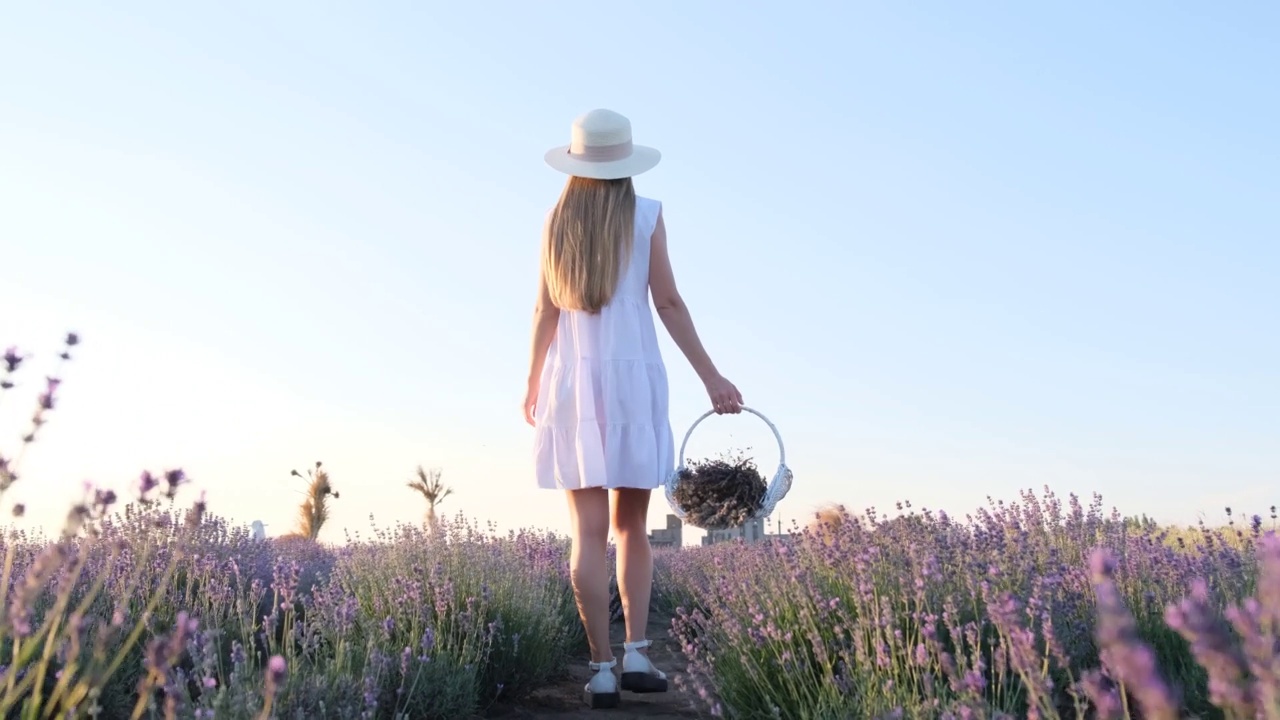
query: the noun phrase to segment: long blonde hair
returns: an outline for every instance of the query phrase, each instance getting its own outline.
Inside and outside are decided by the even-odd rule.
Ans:
[[[634,187],[630,178],[604,181],[571,175],[550,218],[543,256],[543,270],[551,299],[557,308],[597,313],[612,299],[632,250],[636,201]]]

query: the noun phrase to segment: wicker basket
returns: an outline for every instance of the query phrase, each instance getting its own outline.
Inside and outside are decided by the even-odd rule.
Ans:
[[[752,517],[757,520],[771,515],[780,501],[786,496],[792,486],[793,474],[785,462],[785,449],[781,436],[776,427],[769,419],[759,412],[743,405],[742,410],[758,417],[766,423],[777,441],[780,455],[777,470],[768,485],[760,507]],[[685,510],[675,501],[675,493],[681,475],[687,470],[685,452],[688,442],[694,430],[704,420],[716,412],[708,410],[694,422],[685,434],[678,455],[678,467],[669,476],[664,484],[666,498],[675,515],[683,521],[686,517]]]

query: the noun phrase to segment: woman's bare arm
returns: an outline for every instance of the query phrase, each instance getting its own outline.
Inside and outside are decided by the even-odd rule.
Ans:
[[[661,320],[674,341],[705,385],[716,412],[740,412],[742,397],[737,388],[720,374],[703,346],[697,333],[689,310],[677,288],[668,253],[667,238],[664,220],[660,209],[652,239],[649,276],[649,284],[655,307]]]

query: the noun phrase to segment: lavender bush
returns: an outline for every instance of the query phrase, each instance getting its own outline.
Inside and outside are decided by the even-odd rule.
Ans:
[[[10,532],[6,549],[17,577],[27,578],[11,592],[11,623],[55,623],[60,611],[66,619],[43,677],[29,669],[13,678],[15,697],[38,703],[40,717],[52,706],[65,716],[220,718],[457,718],[472,715],[499,698],[518,698],[558,673],[583,641],[565,576],[565,542],[553,536],[520,533],[497,537],[462,522],[443,523],[438,534],[402,526],[373,540],[332,550],[304,540],[255,541],[246,530],[211,515],[196,522],[176,510],[133,505],[100,521],[93,542],[49,543],[43,538]],[[47,691],[31,694],[46,677]]]
[[[566,656],[584,643],[567,577],[567,543],[557,536],[524,532],[498,536],[458,520],[427,531],[407,526],[375,531],[375,538],[332,549],[305,538],[256,541],[245,528],[208,513],[202,500],[183,511],[174,502],[186,474],[174,470],[140,477],[137,496],[122,507],[114,492],[87,488],[85,500],[71,509],[65,530],[55,539],[2,528],[4,565],[0,577],[0,711],[4,718],[463,718],[499,699],[517,699],[563,669]],[[21,460],[54,409],[57,373],[48,380],[17,453],[0,456],[0,493],[18,480]],[[0,402],[7,400],[25,357],[11,348],[0,366]],[[79,339],[71,335],[59,357],[65,362]]]
[[[0,659],[7,661],[0,669],[0,713],[8,717],[103,716],[103,688],[140,649],[140,641],[149,637],[150,672],[137,684],[134,710],[120,713],[119,717],[141,717],[156,678],[172,668],[171,655],[162,652],[165,640],[155,634],[155,616],[165,595],[152,589],[155,583],[163,586],[173,578],[182,559],[187,536],[202,522],[204,502],[197,502],[180,521],[169,525],[175,544],[128,547],[109,535],[107,517],[119,500],[114,492],[86,486],[84,498],[70,508],[64,529],[55,541],[29,537],[14,529],[3,533],[4,558],[0,581]],[[0,454],[0,496],[20,480],[22,462],[56,407],[63,365],[70,360],[80,337],[68,333],[56,364],[36,398],[35,407],[15,453]],[[161,493],[172,503],[186,477],[182,470],[170,470],[158,476],[144,472],[136,500],[137,507],[149,508]],[[7,401],[18,384],[18,371],[29,358],[13,347],[4,352],[0,378],[0,401]],[[172,637],[181,638],[189,623],[182,617]],[[114,591],[122,586],[129,592],[110,603]],[[26,508],[17,503],[12,514],[21,518]]]
[[[1173,718],[1181,716],[1280,719],[1280,542],[1259,517],[1244,527],[1173,534],[1153,525],[1103,513],[1100,496],[1087,509],[1072,495],[1066,507],[1047,488],[1041,497],[1027,491],[1017,503],[993,502],[962,522],[905,504],[899,517],[837,515],[779,541],[659,554],[656,588],[677,611],[672,630],[689,657],[689,673],[679,680],[699,697],[712,715],[736,718],[811,718],[886,717]]]

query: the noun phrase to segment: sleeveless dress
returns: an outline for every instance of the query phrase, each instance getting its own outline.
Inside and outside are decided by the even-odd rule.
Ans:
[[[661,206],[658,201],[637,196],[632,251],[613,297],[597,316],[574,310],[562,310],[541,376],[535,410],[534,456],[538,486],[548,489],[572,490],[592,487],[656,489],[674,469],[674,441],[669,419],[669,388],[649,301],[648,281],[651,240]]]

